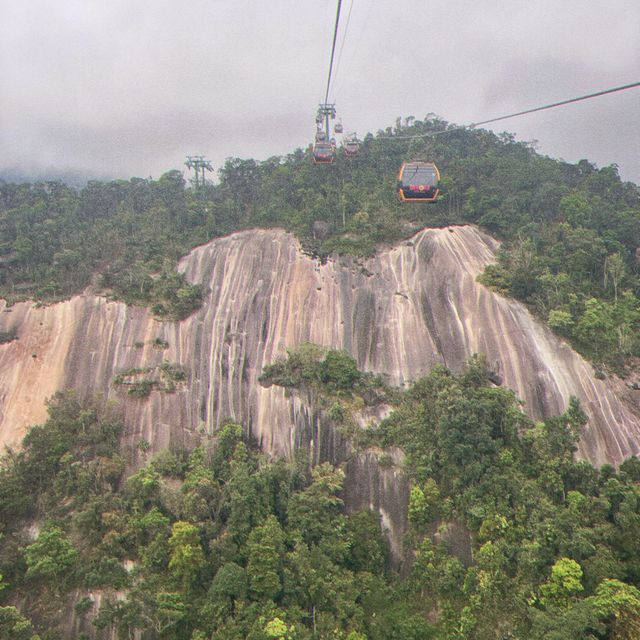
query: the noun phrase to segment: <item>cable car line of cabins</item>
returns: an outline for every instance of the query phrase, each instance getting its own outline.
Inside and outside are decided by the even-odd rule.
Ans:
[[[422,160],[410,160],[402,163],[398,174],[397,191],[399,198],[402,202],[435,202],[439,194],[440,173],[434,162]],[[336,158],[337,148],[335,137],[331,137],[330,120],[334,120],[336,116],[335,104],[320,104],[315,120],[316,124],[316,132],[312,152],[312,159],[315,164],[333,164]],[[360,142],[355,133],[344,135],[342,145],[344,156],[352,159],[360,154]],[[342,134],[344,130],[342,122],[338,121],[333,128],[334,134]]]

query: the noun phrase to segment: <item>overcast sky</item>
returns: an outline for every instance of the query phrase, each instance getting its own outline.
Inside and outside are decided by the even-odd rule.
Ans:
[[[158,176],[166,170],[181,167],[187,154],[204,154],[218,168],[227,156],[265,158],[306,146],[313,134],[315,109],[324,96],[337,0],[0,0],[0,168],[32,172],[71,170],[105,177]],[[397,115],[421,118],[432,112],[452,123],[466,124],[640,80],[640,1],[626,0],[343,0],[341,23],[349,29],[338,41],[339,62],[330,98],[335,101],[346,130],[363,134],[393,125]],[[640,184],[640,88],[498,123],[493,130],[514,132],[520,140],[537,140],[539,152],[574,162],[585,157],[601,166],[617,163],[622,177]]]

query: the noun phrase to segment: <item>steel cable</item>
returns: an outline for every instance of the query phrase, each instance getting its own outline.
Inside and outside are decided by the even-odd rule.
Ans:
[[[335,52],[338,31],[340,12],[342,0],[338,0],[337,5],[336,17],[334,31],[330,62],[328,78],[326,90],[325,101],[325,105],[328,101],[329,92],[332,74],[332,70]]]
[[[640,86],[640,82],[635,82],[629,84],[596,92],[582,96],[556,102],[550,104],[532,108],[506,115],[493,118],[472,123],[468,125],[458,125],[439,131],[422,134],[416,134],[408,136],[383,136],[376,139],[401,140],[431,137],[462,129],[472,129],[484,125],[548,109],[613,93],[626,90]]]

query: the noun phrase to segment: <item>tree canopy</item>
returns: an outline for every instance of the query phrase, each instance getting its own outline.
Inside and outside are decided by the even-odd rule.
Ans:
[[[50,402],[48,422],[31,429],[20,452],[6,453],[0,464],[0,626],[15,638],[57,637],[70,596],[86,629],[103,628],[124,639],[141,630],[153,638],[301,639],[489,640],[498,637],[569,640],[636,637],[640,622],[640,462],[632,457],[616,470],[573,459],[585,417],[574,399],[563,415],[536,423],[524,415],[512,391],[492,385],[482,357],[474,358],[459,376],[439,366],[405,391],[387,389],[365,372],[349,375],[350,389],[342,375],[325,377],[327,363],[338,363],[337,372],[354,370],[344,354],[307,346],[270,369],[271,383],[286,383],[293,394],[308,391],[329,425],[342,429],[350,411],[358,411],[366,402],[390,404],[392,412],[384,421],[350,433],[354,454],[369,452],[383,468],[392,467],[395,481],[408,483],[407,530],[401,557],[392,563],[379,512],[345,509],[345,470],[326,463],[310,468],[303,456],[290,461],[266,458],[233,422],[220,426],[214,442],[191,451],[163,451],[136,472],[126,472],[118,413],[99,401],[80,402],[73,394],[59,394]],[[294,370],[308,374],[291,382]],[[342,415],[332,408],[344,402]]]
[[[306,250],[322,259],[331,252],[370,255],[380,243],[394,242],[424,227],[473,222],[505,241],[497,265],[489,268],[482,281],[525,302],[558,333],[569,338],[577,349],[601,365],[622,372],[630,356],[640,354],[639,262],[640,232],[640,198],[638,186],[621,181],[615,165],[599,169],[585,159],[573,164],[539,155],[532,144],[516,141],[512,135],[456,128],[431,114],[421,121],[411,117],[364,139],[358,158],[339,156],[333,165],[313,166],[307,149],[263,161],[229,158],[219,171],[219,183],[189,188],[180,172],[173,169],[156,180],[135,178],[108,182],[91,181],[81,190],[56,182],[29,184],[0,183],[0,295],[11,301],[27,297],[50,301],[76,293],[89,285],[132,303],[148,305],[158,317],[183,318],[199,306],[204,292],[175,271],[176,260],[198,244],[237,230],[254,227],[282,227],[297,234]],[[432,160],[440,167],[442,198],[434,204],[400,204],[395,193],[396,174],[402,161],[417,157]],[[432,137],[410,138],[449,129],[449,133]]]

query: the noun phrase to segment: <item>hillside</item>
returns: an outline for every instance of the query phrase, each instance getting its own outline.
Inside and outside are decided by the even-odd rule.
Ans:
[[[10,446],[0,465],[0,638],[100,638],[266,640],[442,640],[635,638],[640,627],[640,470],[640,405],[633,359],[640,355],[637,248],[640,243],[639,188],[619,181],[614,166],[598,170],[584,160],[576,166],[539,156],[529,145],[477,130],[409,142],[391,139],[396,135],[441,130],[447,123],[429,118],[367,137],[361,157],[315,168],[301,151],[262,163],[230,159],[220,173],[220,184],[190,190],[178,171],[147,181],[90,182],[82,191],[57,183],[0,186],[0,366],[0,443]],[[431,206],[401,206],[394,196],[395,169],[408,153],[435,159],[443,174],[443,199]]]
[[[388,565],[388,546],[379,529],[388,530],[390,512],[354,508],[353,496],[367,494],[362,482],[325,462],[310,469],[302,456],[291,462],[269,460],[243,435],[240,425],[227,422],[218,429],[215,440],[192,451],[164,451],[134,473],[125,472],[127,449],[118,448],[118,438],[125,428],[114,409],[99,402],[78,402],[74,394],[57,394],[50,403],[48,422],[29,431],[21,453],[5,458],[0,469],[0,566],[4,574],[0,630],[8,640],[50,638],[282,639],[421,640],[425,638],[483,640],[497,637],[573,640],[637,637],[640,620],[638,549],[640,467],[634,457],[615,470],[574,461],[573,452],[586,418],[574,400],[564,415],[533,424],[520,410],[511,391],[493,386],[481,359],[473,359],[458,377],[439,366],[405,392],[393,391],[377,378],[359,371],[346,353],[304,347],[264,370],[263,383],[282,385],[291,393],[311,393],[327,411],[334,429],[347,430],[356,407],[382,401],[394,408],[388,418],[354,436],[384,486],[396,491],[391,504],[407,521],[403,544],[408,561],[399,577]]]
[[[128,302],[148,306],[160,318],[183,318],[199,306],[202,293],[197,286],[188,286],[174,270],[177,260],[198,244],[243,228],[282,227],[295,233],[307,251],[324,259],[332,251],[360,256],[371,255],[378,244],[397,241],[424,227],[473,222],[504,241],[498,265],[487,273],[484,281],[506,294],[521,300],[597,365],[601,373],[623,373],[640,351],[640,324],[637,250],[640,245],[640,198],[637,185],[620,182],[615,166],[598,169],[584,159],[575,165],[541,156],[528,144],[481,130],[453,130],[445,135],[408,140],[403,137],[441,131],[450,125],[434,117],[419,121],[411,120],[365,138],[361,155],[354,159],[339,158],[335,165],[315,167],[303,151],[261,162],[231,158],[220,170],[220,183],[199,190],[187,189],[181,173],[173,170],[156,181],[139,179],[102,183],[93,181],[80,191],[55,182],[32,185],[0,184],[0,294],[9,300],[29,298],[55,300],[80,292],[89,284]],[[397,169],[407,156],[433,159],[442,171],[443,199],[434,205],[400,205],[394,192]]]
[[[111,493],[141,481],[140,496],[128,488],[121,509],[161,510],[165,544],[171,523],[192,522],[191,535],[214,535],[185,507],[173,506],[162,487],[177,473],[185,491],[191,481],[184,465],[162,467],[166,455],[182,458],[199,445],[215,453],[229,418],[242,425],[245,439],[273,457],[337,465],[344,470],[334,480],[348,514],[366,510],[386,535],[376,543],[397,569],[408,564],[415,544],[437,525],[426,514],[413,531],[410,489],[438,476],[413,460],[428,441],[413,441],[420,432],[413,402],[403,406],[403,386],[415,394],[432,368],[444,365],[461,374],[473,353],[483,353],[490,368],[477,379],[501,400],[485,417],[500,442],[507,423],[514,420],[523,436],[532,429],[507,387],[514,388],[529,416],[559,427],[554,416],[572,408],[569,397],[578,397],[586,413],[566,435],[555,434],[563,448],[543,454],[560,457],[535,474],[557,464],[565,466],[575,452],[597,464],[618,463],[638,451],[640,421],[638,400],[621,381],[597,379],[591,366],[533,317],[521,303],[508,300],[477,282],[478,274],[494,260],[495,242],[472,226],[427,230],[369,259],[335,258],[321,264],[302,252],[299,243],[286,231],[245,231],[215,240],[191,252],[179,265],[188,282],[199,282],[206,293],[202,308],[181,322],[156,320],[148,311],[87,294],[41,308],[25,301],[3,309],[0,328],[17,336],[0,347],[0,433],[5,444],[17,445],[30,424],[46,420],[46,399],[63,389],[76,389],[70,405],[78,417],[61,416],[56,423],[61,435],[45,435],[38,455],[54,457],[42,467],[41,492],[59,484],[71,459],[66,451],[76,438],[48,451],[48,438],[60,438],[97,412],[107,398],[119,408],[117,441],[107,420],[109,448],[89,436],[89,454],[79,450],[75,474],[87,463],[87,473],[107,474],[92,482],[105,520]],[[6,515],[9,557],[3,570],[10,583],[40,585],[40,595],[26,601],[28,611],[50,610],[39,624],[55,618],[67,634],[93,629],[92,619],[112,627],[124,612],[113,609],[113,588],[129,584],[129,598],[139,598],[117,561],[142,567],[149,538],[115,549],[103,539],[90,562],[111,562],[104,579],[95,578],[96,567],[80,565],[62,593],[51,592],[47,576],[26,576],[10,561],[11,540],[38,544],[14,529],[17,516],[34,517],[37,531],[52,518],[81,550],[75,520],[83,502],[70,487],[67,498],[51,496],[18,503]],[[469,536],[485,518],[467,520],[480,507],[473,492],[448,513],[452,552],[468,563],[479,549]],[[479,454],[483,473],[495,473],[494,443],[483,454],[471,427],[473,419],[467,415],[460,427],[466,453],[458,461],[462,484],[475,481],[465,456]],[[316,378],[314,361],[323,351],[301,352],[299,365],[290,370],[275,365],[289,352],[312,343],[345,350],[328,371]],[[41,474],[11,457],[5,461],[6,505],[15,505],[14,474]],[[77,604],[86,597],[92,614],[84,621],[52,613],[56,607]],[[571,475],[593,468],[576,463],[558,476],[564,491],[588,491]],[[179,579],[171,593],[190,611],[196,604]],[[84,531],[91,538],[118,536],[106,522]],[[247,531],[265,525],[261,515],[238,533],[238,544],[248,544]],[[363,386],[356,366],[383,376]],[[157,472],[143,471],[124,484],[125,474],[149,465]],[[216,536],[231,526],[213,516]],[[144,480],[150,472],[170,475],[167,480]],[[411,633],[427,633],[419,616]],[[456,493],[444,478],[438,491]],[[155,570],[167,571],[167,551]],[[482,402],[472,402],[473,411],[484,413]],[[244,552],[232,561],[245,567]],[[157,484],[158,497],[144,497]],[[169,616],[154,606],[153,616]],[[142,621],[121,624],[146,627]],[[362,543],[353,539],[353,554]],[[282,526],[288,521],[276,510]],[[388,421],[379,422],[395,408]],[[457,408],[448,416],[456,421]],[[71,590],[81,588],[75,600]]]
[[[619,381],[596,379],[592,367],[552,334],[520,304],[508,300],[477,283],[476,278],[494,259],[495,242],[471,226],[426,231],[365,261],[339,257],[322,264],[305,255],[293,237],[281,231],[246,231],[216,240],[193,251],[180,262],[181,273],[208,292],[201,309],[182,322],[160,322],[145,310],[87,295],[42,308],[21,302],[0,313],[0,330],[18,337],[0,348],[0,439],[13,447],[21,440],[26,426],[45,419],[45,399],[60,389],[75,388],[83,395],[96,393],[125,403],[125,420],[132,430],[131,445],[143,437],[155,452],[169,445],[194,446],[200,434],[212,434],[221,421],[230,416],[245,425],[268,453],[290,456],[296,446],[308,447],[313,439],[319,460],[336,460],[338,456],[314,429],[313,418],[279,391],[263,389],[256,381],[264,367],[285,354],[285,350],[309,342],[350,352],[361,369],[385,375],[391,384],[402,385],[418,379],[439,363],[459,372],[474,353],[483,353],[498,378],[524,401],[525,410],[536,419],[562,413],[571,394],[579,398],[591,420],[578,451],[594,464],[617,463],[638,451],[640,420],[637,393]],[[127,401],[129,384],[144,381],[156,381],[159,389],[149,385],[147,398]],[[162,367],[183,377],[174,384]]]

